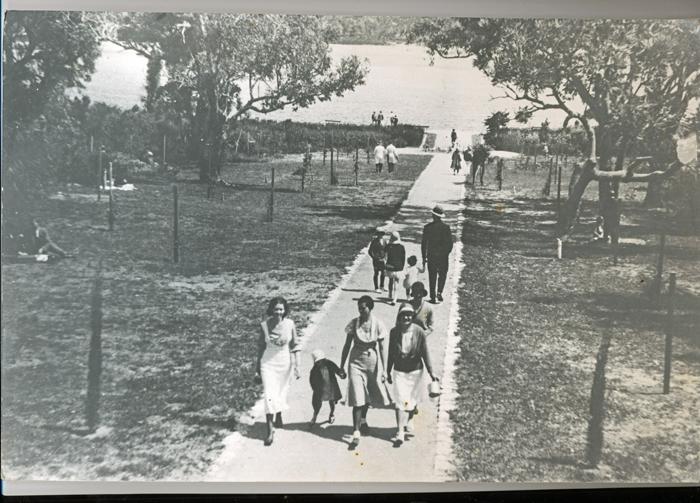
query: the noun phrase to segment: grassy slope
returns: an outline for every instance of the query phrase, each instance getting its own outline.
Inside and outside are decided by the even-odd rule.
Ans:
[[[377,226],[392,216],[429,160],[427,156],[403,156],[398,176],[375,175],[372,168],[361,162],[360,186],[328,187],[328,168],[316,163],[317,175],[304,195],[298,192],[298,178],[290,175],[300,162],[275,161],[277,188],[274,223],[264,223],[268,193],[264,188],[271,164],[245,164],[227,168],[223,178],[244,184],[236,189],[215,188],[215,198],[206,200],[206,188],[194,183],[180,183],[182,264],[172,265],[171,222],[172,191],[169,184],[140,184],[135,192],[116,193],[117,223],[114,233],[98,229],[105,223],[106,202],[98,203],[87,189],[67,187],[68,198],[39,200],[27,211],[44,219],[55,241],[69,249],[79,247],[78,258],[49,265],[3,265],[3,329],[2,458],[5,478],[158,479],[196,475],[206,468],[219,449],[219,439],[235,427],[237,414],[251,407],[261,390],[252,382],[256,332],[268,299],[276,294],[289,298],[299,327],[305,326],[309,315],[318,308]],[[84,401],[90,321],[90,290],[99,258],[103,260],[104,300],[101,424],[111,429],[93,439],[73,434],[84,427]],[[339,171],[341,184],[354,182],[350,160],[343,158]]]
[[[656,260],[654,230],[665,225],[639,208],[638,193],[626,186],[623,225],[623,237],[645,240],[630,242],[622,246],[620,263],[615,267],[605,247],[584,243],[591,233],[595,207],[587,200],[576,243],[565,248],[565,261],[552,259],[556,249],[551,236],[555,205],[539,196],[546,174],[507,170],[504,192],[483,188],[470,193],[463,232],[464,258],[460,312],[461,354],[456,375],[460,397],[454,412],[455,478],[464,480],[515,481],[565,480],[692,481],[700,474],[700,440],[696,412],[700,405],[700,299],[692,287],[700,281],[697,265],[700,254],[698,237],[669,236],[666,268],[679,274],[672,394],[660,395],[663,357],[664,310],[653,307],[645,293]],[[585,469],[590,398],[597,355],[606,334],[611,339],[606,366],[604,435],[601,465],[596,471]],[[596,189],[592,184],[587,195],[592,198]]]

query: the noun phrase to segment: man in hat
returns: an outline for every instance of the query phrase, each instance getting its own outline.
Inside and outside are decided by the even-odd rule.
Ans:
[[[432,222],[424,226],[421,245],[421,249],[424,267],[427,262],[429,281],[429,288],[430,302],[434,303],[443,301],[442,293],[444,288],[448,268],[449,258],[453,245],[453,240],[450,227],[442,221],[444,215],[444,211],[440,205],[436,205],[431,212],[433,220]]]

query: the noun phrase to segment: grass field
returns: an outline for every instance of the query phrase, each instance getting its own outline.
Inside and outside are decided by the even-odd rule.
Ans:
[[[329,169],[317,160],[305,193],[299,193],[299,178],[291,174],[302,164],[294,159],[226,166],[222,178],[237,185],[233,188],[215,187],[212,199],[206,199],[207,187],[192,182],[193,173],[182,173],[179,184],[181,263],[172,263],[172,189],[169,182],[137,184],[137,191],[115,193],[116,225],[113,232],[106,231],[106,197],[97,203],[94,190],[74,186],[63,187],[49,198],[37,198],[26,211],[45,222],[54,240],[65,249],[77,249],[77,257],[52,264],[3,264],[2,399],[2,451],[4,479],[105,479],[118,480],[196,478],[219,451],[221,438],[236,427],[238,414],[250,408],[262,389],[253,382],[257,326],[272,295],[287,296],[299,329],[307,324],[309,314],[318,309],[360,250],[369,242],[373,230],[392,217],[430,157],[405,155],[397,173],[376,175],[370,166],[360,162],[359,185],[355,186],[351,160],[343,157],[337,169],[342,186],[329,187]],[[99,261],[102,263],[103,297],[101,426],[94,435],[85,435],[85,395],[90,323],[90,296]],[[266,222],[270,169],[274,164],[276,179],[274,222]]]
[[[552,237],[555,215],[555,201],[540,196],[547,172],[517,170],[511,166],[506,172],[503,192],[495,190],[492,172],[487,174],[489,186],[469,191],[462,238],[464,267],[461,279],[460,313],[461,353],[456,374],[460,397],[451,416],[454,424],[455,479],[491,481],[538,481],[583,480],[610,481],[697,481],[700,470],[700,433],[697,412],[700,408],[700,269],[700,239],[677,228],[663,212],[642,210],[640,200],[644,192],[624,185],[621,247],[617,266],[607,246],[588,243],[594,225],[597,184],[591,184],[573,241],[564,246],[564,260],[555,260],[556,246]],[[661,394],[666,318],[665,300],[658,308],[647,296],[654,273],[657,245],[656,232],[668,231],[665,271],[678,274],[671,394]],[[602,417],[602,437],[587,434],[592,416]],[[601,448],[600,462],[596,470],[587,467],[587,451]]]

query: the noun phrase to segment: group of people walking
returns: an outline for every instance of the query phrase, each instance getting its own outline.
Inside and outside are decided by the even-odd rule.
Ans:
[[[392,141],[385,148],[382,141],[380,140],[375,147],[373,154],[374,154],[375,170],[377,174],[381,173],[385,162],[386,162],[389,174],[393,172],[399,160],[397,150]]]
[[[433,329],[434,315],[429,302],[441,303],[452,244],[450,227],[443,222],[444,210],[436,205],[431,212],[433,221],[424,227],[421,246],[423,268],[418,268],[416,256],[405,258],[405,249],[397,232],[391,232],[388,244],[384,240],[384,233],[377,233],[369,248],[374,270],[373,280],[376,293],[383,292],[384,279],[389,278],[389,305],[395,305],[398,297],[399,284],[403,285],[407,298],[399,305],[393,328],[387,330],[386,325],[374,314],[375,300],[369,295],[363,295],[357,301],[358,316],[348,322],[344,330],[345,341],[341,353],[339,367],[319,349],[312,351],[314,363],[308,379],[313,390],[311,428],[316,424],[323,402],[328,402],[330,409],[328,423],[335,423],[335,405],[343,397],[337,378],[348,379],[346,404],[352,408],[353,431],[349,449],[355,449],[360,443],[361,437],[370,433],[367,417],[370,407],[395,409],[397,431],[391,442],[399,448],[409,436],[414,435],[413,418],[417,413],[424,372],[429,376],[431,383],[439,382],[432,366],[427,340]],[[275,429],[283,426],[282,416],[292,376],[299,378],[299,354],[302,348],[294,323],[289,316],[289,305],[283,297],[276,297],[269,301],[266,320],[261,323],[257,363],[257,372],[263,384],[267,431],[265,445],[273,444]],[[417,277],[427,267],[429,277],[430,293]]]

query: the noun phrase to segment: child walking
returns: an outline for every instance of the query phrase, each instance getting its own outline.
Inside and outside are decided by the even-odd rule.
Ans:
[[[314,364],[310,372],[310,384],[313,391],[312,399],[313,415],[309,427],[312,428],[316,423],[318,414],[324,401],[328,401],[330,409],[328,421],[331,425],[335,419],[334,415],[336,403],[342,398],[341,392],[336,378],[336,374],[345,380],[347,374],[330,360],[326,359],[323,350],[317,349],[312,352]]]
[[[418,275],[425,272],[425,267],[419,267],[417,264],[417,258],[415,255],[411,255],[407,260],[408,267],[405,269],[405,273],[403,283],[406,293],[406,299],[411,299],[411,288],[414,283],[418,281]]]

